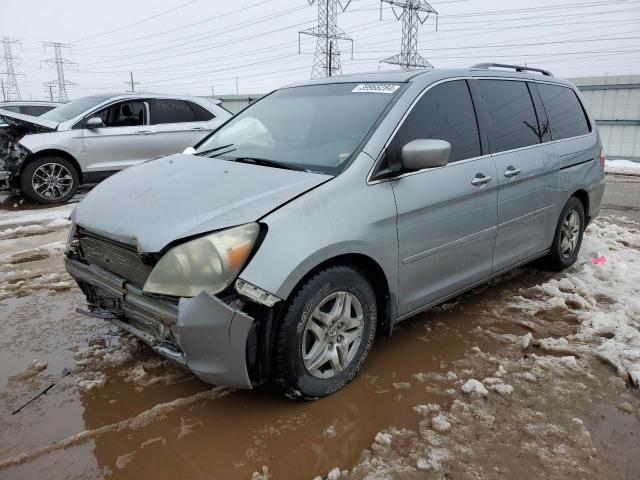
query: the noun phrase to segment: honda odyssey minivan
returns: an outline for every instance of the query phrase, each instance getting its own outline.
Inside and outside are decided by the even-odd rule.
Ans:
[[[598,214],[604,188],[603,157],[598,131],[575,86],[543,70],[482,63],[469,69],[392,72],[350,75],[302,83],[276,90],[242,111],[197,145],[193,155],[172,155],[136,166],[107,179],[87,195],[74,211],[65,264],[88,299],[85,314],[110,321],[147,342],[158,353],[181,364],[209,383],[247,388],[266,383],[278,384],[290,398],[319,398],[344,386],[357,375],[377,335],[389,335],[399,322],[538,257],[557,270],[575,263],[586,225]]]

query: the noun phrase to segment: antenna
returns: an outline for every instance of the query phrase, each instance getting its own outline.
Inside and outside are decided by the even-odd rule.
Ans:
[[[3,47],[3,58],[5,67],[5,71],[0,73],[6,75],[6,81],[3,82],[3,96],[5,100],[21,100],[21,95],[16,76],[21,74],[16,74],[15,67],[20,64],[20,58],[13,56],[12,47],[14,45],[20,45],[20,41],[16,39],[12,39],[4,36],[1,40]]]
[[[339,0],[308,0],[309,6],[316,2],[318,6],[318,22],[317,26],[299,32],[299,46],[298,53],[300,53],[300,35],[307,35],[317,37],[315,53],[313,65],[311,73],[311,79],[323,78],[342,74],[338,41],[339,40],[351,41],[351,57],[353,60],[353,39],[337,26],[338,6],[344,12],[348,7],[352,0],[343,1]]]
[[[131,91],[130,89],[130,93],[135,93],[135,85],[139,85],[141,83],[139,82],[134,82],[133,74],[134,73],[130,72],[130,81],[124,83],[130,85]]]
[[[399,66],[404,70],[409,70],[419,68],[434,68],[431,64],[418,53],[417,46],[418,26],[425,23],[431,13],[436,15],[436,30],[437,28],[437,17],[438,13],[426,0],[381,0],[380,15],[382,19],[382,3],[386,3],[390,4],[397,20],[402,19],[402,41],[400,53],[382,60],[381,62]]]
[[[54,54],[54,58],[46,59],[40,62],[55,67],[58,79],[43,83],[46,87],[51,86],[57,86],[57,100],[60,102],[67,102],[69,99],[67,90],[67,86],[76,84],[65,79],[65,69],[72,67],[77,68],[77,63],[71,61],[63,57],[62,52],[63,49],[70,49],[72,45],[55,42],[43,42],[43,46],[45,50],[49,47],[53,48]]]

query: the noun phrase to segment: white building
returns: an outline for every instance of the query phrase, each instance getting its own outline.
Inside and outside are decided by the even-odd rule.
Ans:
[[[611,159],[624,158],[640,161],[640,75],[624,76],[588,77],[571,79],[578,86],[596,121],[604,146],[606,156]]]

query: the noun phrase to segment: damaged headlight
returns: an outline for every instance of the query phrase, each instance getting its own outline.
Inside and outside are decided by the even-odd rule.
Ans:
[[[246,262],[252,250],[259,233],[259,225],[255,223],[250,223],[201,237],[177,246],[168,251],[158,262],[149,276],[143,288],[144,292],[184,297],[193,297],[204,291],[214,294],[223,290],[230,285]]]

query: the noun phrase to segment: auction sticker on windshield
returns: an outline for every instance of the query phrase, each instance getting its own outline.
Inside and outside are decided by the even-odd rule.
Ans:
[[[393,93],[400,88],[400,85],[384,84],[360,84],[355,87],[352,91],[352,93],[384,93],[389,94]]]

